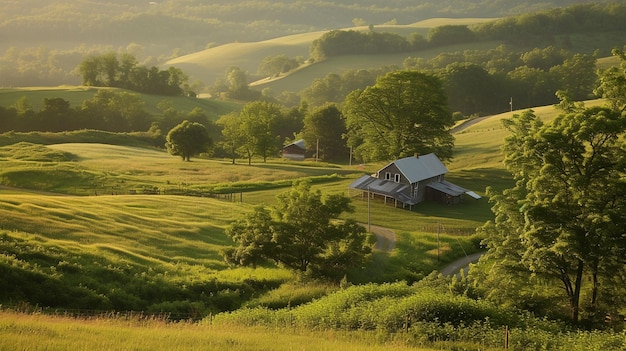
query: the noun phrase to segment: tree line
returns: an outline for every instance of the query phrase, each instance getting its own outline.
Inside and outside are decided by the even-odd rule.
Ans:
[[[499,40],[508,44],[526,47],[546,44],[555,42],[555,36],[579,33],[593,33],[610,32],[626,30],[626,6],[618,4],[585,4],[535,13],[531,13],[471,26],[463,25],[443,25],[431,29],[426,38],[415,31],[407,38],[398,34],[373,31],[375,26],[370,26],[370,32],[361,32],[353,30],[333,30],[326,33],[312,43],[310,50],[310,57],[317,61],[341,55],[350,55],[407,52],[462,43],[469,43],[478,41]]]
[[[355,22],[368,24],[393,22],[406,24],[429,18],[448,17],[500,17],[514,15],[521,9],[535,11],[578,3],[572,0],[537,2],[505,0],[497,2],[483,0],[469,3],[447,0],[416,5],[413,1],[407,0],[394,1],[393,5],[380,1],[370,1],[348,5],[325,1],[274,1],[270,4],[264,1],[239,1],[208,3],[198,0],[188,1],[178,0],[149,3],[117,2],[104,2],[94,3],[86,0],[58,1],[43,8],[34,0],[27,0],[18,4],[4,3],[0,15],[0,33],[11,33],[11,39],[18,43],[37,45],[62,38],[68,42],[81,43],[88,42],[115,47],[133,42],[146,46],[175,47],[195,51],[202,49],[208,43],[220,43],[263,40],[292,33],[329,28],[344,28]]]
[[[133,55],[126,53],[121,54],[119,59],[117,53],[109,53],[107,54],[91,56],[82,61],[78,68],[79,72],[82,77],[82,85],[89,86],[122,88],[144,93],[153,94],[174,96],[187,95],[195,96],[195,91],[194,93],[188,83],[188,76],[179,69],[174,67],[170,67],[166,70],[161,70],[155,66],[149,67],[138,65],[137,59]]]
[[[69,101],[59,97],[55,98],[44,98],[42,107],[36,110],[26,97],[20,97],[11,107],[0,107],[0,133],[12,131],[21,132],[39,131],[46,132],[58,132],[88,129],[116,132],[123,132],[150,131],[157,134],[164,134],[185,119],[208,126],[212,126],[212,121],[204,111],[198,108],[187,112],[177,111],[172,105],[171,101],[163,100],[157,106],[160,111],[159,115],[153,115],[146,110],[144,101],[140,95],[135,93],[117,90],[101,89],[93,97],[83,101],[80,106],[73,107]]]
[[[499,113],[513,108],[518,109],[528,107],[558,103],[557,91],[566,92],[573,100],[585,100],[595,96],[593,91],[598,78],[595,55],[573,54],[564,49],[559,49],[553,46],[523,52],[517,51],[506,45],[502,45],[497,48],[485,51],[471,50],[460,52],[442,53],[431,59],[408,57],[404,60],[402,69],[417,70],[434,74],[441,79],[448,97],[448,106],[454,112],[459,112],[461,116],[484,115]],[[329,102],[341,104],[351,91],[373,85],[377,78],[387,73],[401,68],[393,66],[374,69],[349,70],[339,74],[331,73],[323,78],[315,79],[310,86],[299,92],[297,101],[304,101],[312,106],[319,106]],[[275,98],[287,104],[294,103],[291,95],[284,94]]]

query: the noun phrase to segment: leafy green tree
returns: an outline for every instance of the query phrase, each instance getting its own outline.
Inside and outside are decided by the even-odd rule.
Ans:
[[[476,113],[485,115],[488,111],[484,110],[490,107],[495,99],[495,85],[493,79],[485,69],[475,64],[468,64],[456,63],[447,66],[445,69],[438,72],[438,76],[440,76],[445,90],[448,97],[449,105],[452,110],[461,112],[465,115],[470,115]]]
[[[396,71],[379,78],[374,86],[352,92],[346,99],[345,113],[347,124],[349,145],[353,146],[356,155],[366,160],[387,160],[410,156],[417,152],[424,154],[433,152],[443,159],[451,159],[454,139],[448,130],[453,124],[452,114],[448,111],[446,94],[439,79],[431,75],[415,71]]]
[[[116,132],[131,131],[143,131],[147,130],[150,124],[150,116],[144,109],[145,103],[139,95],[130,92],[101,89],[90,99],[83,101],[81,111],[85,119],[89,119],[88,127],[103,130]]]
[[[349,149],[347,148],[344,136],[346,132],[345,121],[341,112],[335,105],[328,105],[319,108],[313,111],[305,117],[302,135],[306,145],[312,150],[317,150],[319,158],[323,160],[343,160],[347,159]],[[316,147],[319,143],[319,148]]]
[[[521,55],[521,59],[526,66],[530,68],[535,68],[540,69],[544,71],[549,71],[553,67],[563,64],[563,63],[568,55],[566,51],[562,49],[558,49],[552,46],[545,48],[536,48],[530,51],[526,52]]]
[[[304,120],[308,107],[307,103],[303,103],[296,107],[292,107],[288,109],[283,109],[277,124],[276,133],[282,141],[289,140],[293,139],[295,135],[301,131],[303,127]]]
[[[278,76],[279,74],[288,72],[298,67],[299,64],[297,60],[289,58],[287,55],[281,54],[283,55],[269,56],[265,57],[262,61],[258,68],[259,73],[269,76]]]
[[[281,145],[281,141],[280,137],[276,132],[282,113],[281,108],[278,104],[260,101],[256,101],[244,105],[240,114],[242,133],[244,137],[244,146],[248,151],[248,162],[250,165],[252,155],[257,155],[263,158],[265,163],[270,155],[277,155]]]
[[[118,59],[117,54],[113,53],[110,53],[99,56],[94,56],[86,58],[79,66],[79,71],[82,76],[83,85],[96,86],[120,87],[146,93],[175,96],[189,93],[189,87],[187,83],[188,77],[179,69],[174,67],[170,67],[166,70],[160,70],[155,66],[149,68],[144,66],[137,66],[137,62],[133,55],[127,54],[121,54],[121,60]]]
[[[62,98],[44,98],[44,103],[43,108],[35,117],[37,126],[32,126],[33,130],[49,131],[56,132],[74,130],[74,123],[75,111],[70,106],[70,102]]]
[[[241,127],[241,119],[238,113],[233,112],[222,116],[215,123],[222,128],[221,132],[222,136],[220,143],[221,147],[230,155],[233,165],[236,161],[236,158],[241,152],[246,150],[244,147],[245,137],[243,133],[243,129]]]
[[[82,84],[88,86],[102,86],[103,82],[102,61],[100,57],[96,56],[91,56],[82,61],[79,66],[79,72],[82,77]]]
[[[312,106],[321,106],[329,102],[340,102],[341,99],[345,98],[341,91],[342,81],[341,77],[335,73],[330,73],[323,78],[318,78],[314,79],[310,86],[304,89],[301,93],[302,99]]]
[[[566,91],[571,98],[575,100],[585,100],[591,97],[593,91],[597,84],[598,77],[596,73],[596,60],[592,55],[575,54],[574,56],[565,60],[563,64],[551,68],[550,72],[556,82],[560,90]]]
[[[206,151],[213,144],[204,125],[196,122],[190,122],[186,120],[181,123],[169,131],[166,138],[166,148],[170,154],[180,156],[185,161],[190,161],[191,156],[194,156]]]
[[[490,248],[484,260],[497,262],[484,277],[491,290],[502,291],[501,281],[514,281],[512,285],[527,285],[541,280],[545,283],[560,282],[562,289],[561,302],[568,306],[571,322],[578,323],[581,316],[588,322],[602,322],[607,314],[615,314],[626,305],[626,300],[617,293],[626,278],[626,243],[623,238],[626,227],[626,185],[623,178],[626,173],[626,146],[623,139],[626,134],[626,118],[618,112],[605,108],[587,108],[559,116],[550,124],[543,124],[530,110],[505,122],[505,126],[511,133],[504,144],[505,164],[513,174],[516,182],[514,187],[499,194],[489,190],[494,205],[495,221],[482,228],[489,235],[485,241]],[[534,296],[542,289],[535,287]]]
[[[427,37],[431,46],[436,46],[451,45],[461,43],[469,43],[476,40],[475,34],[465,25],[443,25],[431,29],[428,33]]]
[[[623,112],[626,111],[626,54],[620,50],[613,50],[613,55],[620,58],[621,62],[619,67],[612,67],[601,72],[600,77],[600,85],[595,89],[594,93],[608,100],[612,109]]]
[[[239,92],[243,90],[247,89],[247,75],[245,71],[238,67],[232,66],[227,69],[226,76],[228,84],[229,90],[230,92],[235,93]]]
[[[512,95],[516,104],[524,107],[555,103],[556,99],[555,95],[557,90],[556,85],[553,81],[553,77],[550,73],[538,68],[530,68],[526,66],[520,66],[507,74],[507,78],[515,83],[515,89]]]
[[[313,191],[309,182],[301,181],[295,183],[290,190],[277,196],[277,204],[268,210],[263,207],[256,207],[253,212],[236,221],[227,228],[226,233],[239,245],[224,251],[224,257],[228,262],[241,265],[257,264],[265,260],[272,260],[288,268],[298,272],[340,279],[349,269],[362,266],[372,249],[366,245],[366,236],[365,229],[353,220],[349,219],[340,223],[334,221],[341,213],[353,211],[349,198],[341,195],[331,195],[324,198],[319,190]]]
[[[105,79],[104,84],[105,86],[114,87],[118,86],[119,82],[118,78],[119,68],[120,66],[117,57],[116,53],[111,52],[103,55],[100,58],[101,65],[104,75]]]

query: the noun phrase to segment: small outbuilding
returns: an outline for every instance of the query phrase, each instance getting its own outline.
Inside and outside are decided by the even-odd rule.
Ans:
[[[449,171],[433,152],[426,155],[417,155],[396,160],[383,167],[373,175],[365,175],[350,184],[350,189],[357,189],[372,195],[383,197],[385,202],[394,201],[395,206],[402,203],[402,207],[411,206],[426,200],[430,200],[450,204],[460,203],[464,194],[476,199],[482,198],[477,194],[445,180],[445,175]]]
[[[306,149],[305,144],[303,139],[300,139],[283,147],[281,153],[282,157],[293,160],[304,160],[305,158]]]

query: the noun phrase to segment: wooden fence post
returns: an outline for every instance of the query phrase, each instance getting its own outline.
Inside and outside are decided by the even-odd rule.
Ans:
[[[509,325],[505,326],[505,349],[509,350],[509,330],[508,326]]]

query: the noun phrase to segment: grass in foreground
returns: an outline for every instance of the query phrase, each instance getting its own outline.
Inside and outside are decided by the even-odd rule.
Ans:
[[[293,332],[283,329],[271,329],[259,327],[225,326],[215,326],[186,323],[167,323],[158,320],[92,319],[79,319],[32,314],[23,314],[8,312],[0,312],[0,330],[2,334],[0,341],[0,350],[62,351],[69,350],[77,351],[108,350],[147,350],[154,351],[165,350],[169,351],[218,350],[244,351],[261,350],[287,351],[296,350],[316,351],[337,350],[355,351],[396,350],[429,350],[404,346],[399,343],[378,343],[374,334],[368,333],[331,331],[312,333]]]

